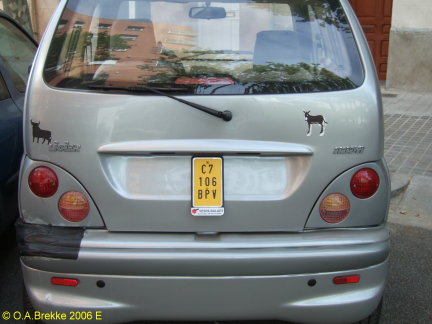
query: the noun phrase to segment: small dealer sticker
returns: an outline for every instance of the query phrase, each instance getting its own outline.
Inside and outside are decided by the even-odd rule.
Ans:
[[[222,216],[224,213],[224,208],[211,208],[205,207],[207,208],[191,208],[191,214],[194,216]]]
[[[223,159],[220,157],[196,157],[192,159],[192,203],[191,214],[195,216],[220,216],[224,214],[223,199]]]

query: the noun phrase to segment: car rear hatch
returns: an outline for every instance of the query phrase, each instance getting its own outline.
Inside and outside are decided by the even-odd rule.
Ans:
[[[192,59],[186,56],[191,50],[180,49],[163,42],[161,27],[155,22],[161,3],[152,4],[151,20],[111,18],[111,11],[100,15],[98,24],[91,20],[101,3],[94,1],[87,7],[78,1],[71,1],[65,10],[57,13],[60,24],[50,26],[48,33],[54,35],[52,45],[44,44],[32,75],[32,88],[27,97],[27,122],[39,122],[39,128],[50,132],[51,142],[37,143],[29,130],[26,134],[27,154],[31,159],[51,162],[68,171],[85,187],[98,209],[109,231],[182,232],[223,232],[302,231],[317,199],[329,183],[344,171],[363,162],[376,161],[382,157],[382,135],[379,98],[374,93],[375,79],[369,75],[365,78],[356,45],[350,32],[348,39],[341,36],[338,44],[345,47],[345,64],[350,71],[341,72],[345,79],[336,75],[338,66],[328,75],[329,67],[310,71],[313,64],[300,65],[311,57],[295,62],[263,63],[261,50],[276,42],[278,47],[288,34],[277,32],[255,31],[250,53],[237,44],[235,56],[230,51],[194,53]],[[145,88],[150,86],[171,94],[176,91],[177,97],[209,108],[232,112],[232,120],[226,121]],[[105,49],[109,56],[104,57],[100,52],[103,29],[111,29],[111,43],[117,34],[117,49],[112,46]],[[140,37],[158,45],[143,50],[146,54],[133,52],[136,42]],[[204,32],[201,19],[197,29],[175,29],[182,40],[187,33]],[[215,69],[222,61],[225,67],[221,71],[204,74],[202,65]],[[57,42],[63,45],[63,59],[54,53]],[[176,75],[173,66],[182,63],[182,74]],[[86,29],[100,32],[96,41],[94,34],[82,34]],[[259,75],[267,75],[272,82],[259,82]],[[81,50],[70,51],[71,44],[81,44]],[[302,73],[319,73],[305,81]],[[142,32],[150,29],[155,36],[149,38]],[[246,12],[262,9],[248,7],[238,9]],[[231,64],[234,72],[227,76],[226,66]],[[337,12],[339,5],[332,3],[331,13]],[[211,45],[197,40],[200,49]],[[224,10],[237,12],[231,3]],[[153,79],[161,74],[170,81]],[[304,26],[300,24],[297,33],[304,33]],[[290,80],[278,80],[288,73]],[[337,154],[340,149],[353,154]],[[250,73],[244,64],[254,67]],[[333,23],[327,28],[337,30]],[[288,72],[287,66],[298,70]],[[296,38],[301,48],[302,38]],[[280,14],[293,17],[282,10]],[[325,21],[317,20],[316,26]]]

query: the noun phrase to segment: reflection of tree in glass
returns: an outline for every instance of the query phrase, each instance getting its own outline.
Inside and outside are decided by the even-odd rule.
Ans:
[[[309,65],[311,64],[301,63],[289,65],[288,64],[276,63],[269,62],[265,65],[256,65],[251,69],[242,73],[237,78],[243,82],[266,81],[283,81],[306,80],[314,78],[315,75],[319,74],[322,70],[318,68],[317,64]]]
[[[50,50],[47,57],[45,69],[49,70],[57,67],[59,63],[60,57],[62,54],[62,48],[67,35],[66,33],[62,33],[54,36],[52,41],[51,44]]]
[[[177,56],[173,50],[162,49],[159,57],[156,64],[148,64],[138,65],[137,68],[141,70],[148,72],[143,74],[138,77],[143,84],[148,83],[174,83],[175,78],[187,74],[180,60]]]
[[[264,5],[270,5],[269,10],[276,15],[292,15],[297,23],[310,22],[314,20],[318,20],[322,21],[321,25],[324,26],[325,24],[332,25],[341,30],[351,32],[350,28],[349,28],[346,16],[338,1],[336,0],[329,0],[325,2],[316,0],[292,0],[288,3],[275,0],[262,0],[255,3],[251,3],[247,5],[263,9],[265,9]],[[284,10],[283,8],[284,3],[288,9]],[[288,7],[292,11],[289,13]]]
[[[147,72],[139,77],[145,83],[149,82],[152,83],[161,82],[165,83],[174,82],[176,78],[187,77],[205,78],[220,77],[231,77],[240,73],[244,70],[244,66],[238,66],[238,63],[250,62],[250,59],[243,59],[224,57],[223,54],[238,54],[220,50],[192,50],[177,52],[167,49],[162,49],[156,64],[143,64],[136,67]],[[187,68],[185,68],[184,62],[195,62],[192,64],[187,64]]]
[[[121,38],[121,35],[115,34],[117,35],[110,35],[105,31],[97,34],[97,45],[95,55],[95,61],[100,61],[112,59],[116,59],[112,52],[116,50],[129,49],[131,47],[125,39]],[[87,39],[92,39],[90,38],[94,36],[90,33],[87,34],[91,34],[91,37],[87,37]]]
[[[345,90],[356,87],[350,79],[341,77],[330,71],[324,68],[320,68],[317,64],[308,64],[303,62],[297,64],[289,65],[277,63],[270,63],[267,65],[257,65],[251,70],[246,72],[240,77],[246,94],[269,93],[288,93],[326,91]]]
[[[327,24],[328,25],[333,25],[337,28],[342,30],[351,32],[350,28],[349,28],[346,16],[343,10],[339,5],[338,1],[332,0],[325,2],[314,0],[295,0],[291,8],[292,14],[298,19],[297,22],[309,22],[316,19],[322,21],[321,25]]]
[[[233,85],[208,85],[202,84],[188,85],[189,89],[198,94],[219,94],[230,93],[230,88],[235,87],[237,92],[241,89],[247,94],[280,93],[289,93],[344,90],[351,89],[355,87],[354,83],[348,78],[342,77],[316,64],[309,64],[302,62],[290,65],[286,64],[269,62],[267,65],[256,65],[252,68],[243,72],[229,75],[229,77],[236,83]],[[199,66],[191,68],[188,74],[184,69],[180,59],[176,58],[175,54],[171,53],[168,55],[162,55],[157,66],[151,65],[141,65],[136,67],[149,72],[140,76],[142,84],[154,83],[173,84],[177,78],[185,77],[208,78],[222,75],[227,76],[227,73],[223,74],[215,65],[211,66]],[[226,63],[220,62],[221,66]]]

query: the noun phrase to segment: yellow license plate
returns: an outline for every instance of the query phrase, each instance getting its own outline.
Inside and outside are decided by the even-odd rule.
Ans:
[[[223,159],[219,157],[196,157],[192,159],[192,205],[191,214],[197,216],[220,216],[224,214],[223,201]]]

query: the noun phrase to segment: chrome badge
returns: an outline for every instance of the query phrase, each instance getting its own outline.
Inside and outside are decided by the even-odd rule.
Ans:
[[[62,143],[61,145],[58,141],[54,141],[53,143],[49,145],[49,151],[54,152],[58,151],[59,152],[80,152],[81,149],[81,145],[77,145],[69,144],[69,141],[64,141],[63,145]]]
[[[351,146],[347,147],[335,147],[333,151],[333,154],[361,154],[364,152],[365,148],[365,146]]]

